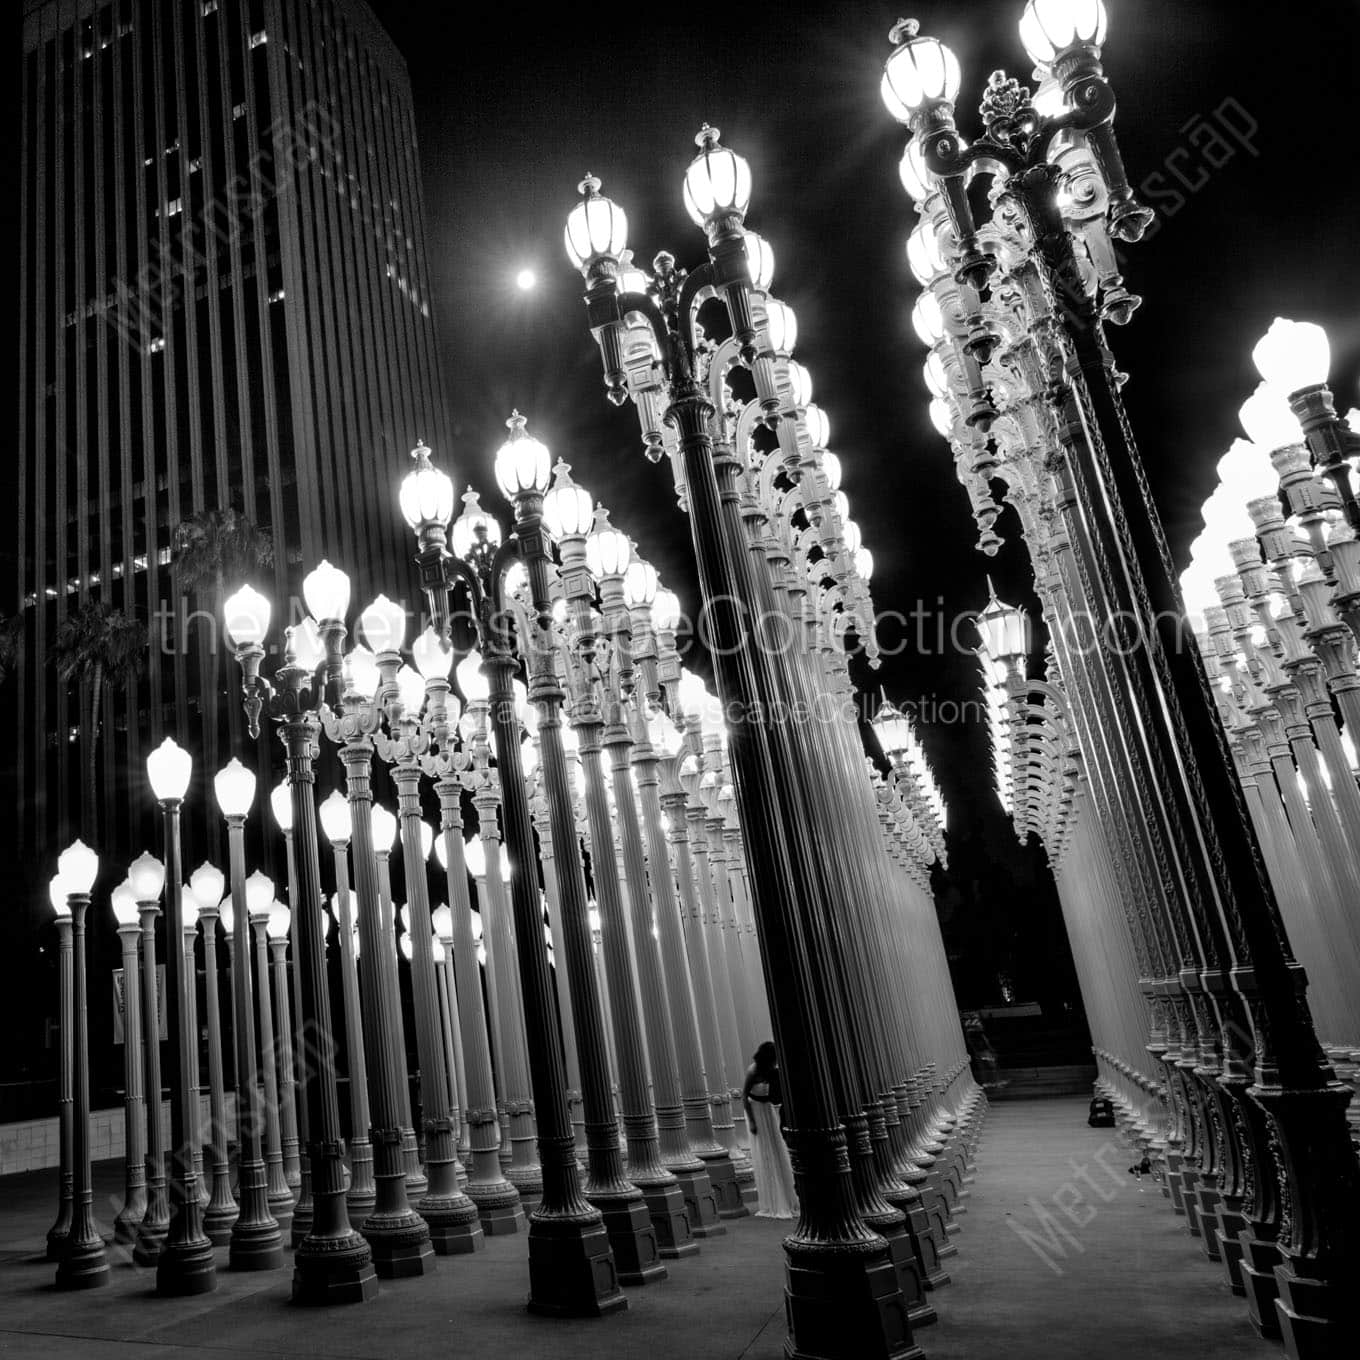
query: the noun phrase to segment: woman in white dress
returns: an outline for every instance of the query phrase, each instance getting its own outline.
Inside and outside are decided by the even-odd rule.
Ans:
[[[782,1103],[782,1086],[775,1045],[767,1040],[756,1051],[753,1062],[746,1075],[742,1096],[748,1123],[752,1136],[751,1151],[759,1205],[755,1216],[783,1219],[794,1219],[799,1209],[789,1154],[780,1126],[780,1107]]]

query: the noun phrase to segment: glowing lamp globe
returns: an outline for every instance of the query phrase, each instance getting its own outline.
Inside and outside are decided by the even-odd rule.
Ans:
[[[936,231],[927,221],[918,222],[907,241],[906,250],[909,267],[918,284],[925,288],[946,272],[947,268]]]
[[[431,853],[435,839],[434,831],[428,823],[421,821],[417,823],[419,830],[420,851],[422,861],[428,860]]]
[[[148,777],[155,797],[161,802],[182,800],[187,790],[192,772],[192,759],[189,753],[181,747],[171,738],[167,737],[147,758]]]
[[[49,880],[49,902],[55,915],[59,918],[69,918],[71,914],[68,899],[70,889],[65,881],[58,872]]]
[[[235,919],[233,899],[229,896],[221,900],[219,918],[223,930],[229,938],[234,932]]]
[[[440,904],[432,909],[431,914],[432,929],[437,937],[444,941],[451,941],[453,933],[452,911],[447,904]]]
[[[1271,451],[1303,443],[1304,437],[1297,418],[1290,408],[1284,389],[1262,382],[1243,403],[1239,410],[1239,420],[1250,439],[1267,451]]]
[[[316,621],[308,616],[298,624],[286,630],[286,655],[291,656],[291,664],[308,674],[313,673],[325,658],[325,650]]]
[[[599,909],[595,903],[592,901],[588,907],[588,920],[591,931],[595,934],[600,934],[602,927],[602,918]]]
[[[466,559],[479,544],[484,542],[487,548],[494,549],[501,543],[502,533],[500,525],[494,517],[481,508],[479,498],[475,492],[470,491],[464,494],[464,511],[453,523],[450,533],[451,548],[456,556]]]
[[[591,494],[572,480],[568,466],[564,463],[558,463],[553,485],[545,495],[542,514],[546,527],[553,538],[559,540],[570,537],[583,537],[589,533],[593,522],[593,502]]]
[[[401,651],[406,635],[406,611],[404,607],[388,598],[385,594],[381,594],[360,614],[359,629],[364,640],[373,653]]]
[[[982,638],[983,648],[991,659],[1018,665],[1024,662],[1029,652],[1028,617],[1022,609],[1001,603],[993,593],[987,606],[978,617],[977,625]]]
[[[424,679],[447,679],[453,667],[453,653],[431,626],[427,627],[412,644],[412,655],[416,668]]]
[[[758,234],[749,230],[745,232],[743,241],[753,288],[758,292],[766,293],[771,285],[775,266],[774,253],[768,242]]]
[[[447,873],[448,867],[448,854],[446,837],[442,833],[435,841],[434,846],[436,858],[441,868]]]
[[[376,853],[390,852],[395,844],[398,831],[398,820],[384,805],[375,802],[372,807],[371,816],[372,842]]]
[[[304,578],[302,587],[305,602],[313,618],[319,621],[330,621],[343,619],[348,609],[350,597],[350,582],[347,574],[324,559]]]
[[[840,489],[842,480],[842,463],[837,455],[823,448],[820,459],[821,469],[829,490],[834,494]]]
[[[361,644],[355,647],[345,656],[343,666],[347,689],[354,694],[370,700],[375,697],[381,684],[381,672],[375,655],[369,648]]]
[[[908,123],[914,113],[932,104],[955,102],[960,86],[960,71],[957,59],[951,50],[934,38],[914,36],[914,28],[907,33],[908,40],[896,47],[886,60],[880,90],[885,105],[890,113],[901,122]]]
[[[281,830],[286,834],[291,833],[293,822],[291,791],[286,781],[281,781],[271,792],[270,797],[271,810]]]
[[[221,812],[227,817],[243,817],[247,815],[254,800],[256,785],[256,775],[242,764],[238,758],[234,758],[214,776],[214,790]]]
[[[395,679],[399,698],[406,716],[413,717],[419,715],[425,699],[425,681],[419,672],[410,666],[403,664],[397,672]]]
[[[180,900],[182,925],[186,934],[192,933],[196,929],[199,918],[199,908],[196,902],[188,891],[188,885],[182,885]]]
[[[929,348],[935,346],[944,336],[944,320],[940,305],[933,293],[924,292],[917,299],[911,315],[911,323],[921,342]]]
[[[159,899],[164,883],[165,873],[163,863],[149,852],[145,852],[129,865],[128,879],[139,902],[153,902]]]
[[[812,401],[813,393],[812,377],[806,367],[796,360],[789,360],[785,368],[790,390],[790,400],[795,407],[804,408]]]
[[[765,321],[771,349],[775,354],[788,356],[796,346],[798,332],[796,315],[793,309],[775,298],[767,298],[765,304]]]
[[[653,627],[659,631],[667,632],[672,631],[679,625],[682,615],[682,607],[678,596],[672,591],[663,587],[658,590],[652,604],[651,610]]]
[[[842,528],[842,537],[847,551],[852,555],[860,550],[862,543],[862,532],[854,519],[845,519]]]
[[[275,885],[272,879],[259,870],[255,870],[246,880],[245,889],[247,908],[252,921],[266,917],[275,900]]]
[[[399,492],[399,502],[402,513],[410,528],[418,533],[425,528],[431,526],[446,528],[453,514],[455,494],[453,479],[429,462],[430,450],[422,445],[414,453],[418,465],[403,479]]]
[[[275,900],[270,904],[266,926],[266,933],[271,940],[281,940],[287,938],[290,929],[291,919],[291,913],[287,904]]]
[[[512,876],[512,871],[507,848],[503,844],[500,849],[499,860],[501,875],[503,881],[508,883]]]
[[[90,894],[98,873],[99,862],[97,853],[78,838],[60,854],[57,864],[57,877],[62,880],[67,894]]]
[[[899,177],[904,188],[913,201],[919,204],[937,192],[937,179],[928,169],[925,163],[923,142],[914,137],[907,145],[899,165]]]
[[[853,553],[853,560],[855,569],[860,578],[866,582],[872,579],[874,568],[874,559],[870,550],[862,546]]]
[[[589,173],[578,187],[582,197],[569,214],[564,235],[566,251],[574,266],[584,271],[596,258],[617,258],[627,246],[627,221],[625,212],[611,200],[599,193],[600,181]]]
[[[489,680],[482,671],[482,656],[478,650],[472,648],[457,666],[455,672],[458,688],[469,703],[484,703],[489,699],[490,691]]]
[[[465,863],[468,871],[475,879],[480,880],[485,878],[487,866],[485,849],[480,838],[474,835],[465,840]]]
[[[136,894],[129,881],[125,880],[114,889],[111,895],[111,907],[118,926],[132,926],[139,923],[139,907]]]
[[[586,548],[587,563],[593,575],[598,579],[614,576],[622,576],[628,567],[631,556],[631,549],[627,536],[608,524],[607,518],[601,513],[597,518],[597,528],[587,537]]]
[[[891,758],[901,756],[907,750],[911,737],[909,721],[895,705],[885,699],[874,718],[872,724],[884,754]]]
[[[1287,394],[1326,383],[1330,368],[1330,346],[1326,332],[1322,327],[1310,322],[1298,322],[1276,317],[1265,335],[1253,348],[1252,359],[1263,381]]]
[[[244,585],[226,600],[224,606],[224,626],[231,641],[237,646],[261,644],[268,630],[272,610],[269,599],[248,585]]]
[[[526,494],[542,495],[548,490],[552,477],[552,460],[547,446],[526,432],[526,419],[516,411],[506,423],[511,431],[509,438],[502,444],[495,457],[495,474],[502,493],[509,499]]]
[[[924,380],[928,390],[934,398],[945,400],[949,393],[949,383],[943,360],[938,351],[932,348],[928,354],[923,367]]]
[[[683,196],[686,209],[696,225],[703,227],[721,217],[732,215],[743,216],[749,206],[752,185],[749,166],[743,158],[719,143],[719,130],[706,124],[695,139],[701,150],[684,173]]]
[[[946,402],[938,398],[932,398],[928,406],[928,412],[931,423],[937,432],[944,438],[950,439],[953,429],[953,417]]]
[[[830,425],[829,418],[823,409],[815,403],[808,403],[804,413],[804,423],[810,443],[817,449],[825,449],[830,437]]]
[[[200,910],[211,910],[217,907],[223,896],[225,889],[225,878],[222,872],[210,863],[205,861],[191,875],[188,885],[189,891]]]
[[[349,843],[352,832],[352,821],[350,808],[347,799],[337,790],[333,790],[329,796],[319,805],[318,812],[323,832],[330,843],[335,847]]]
[[[630,609],[647,609],[654,603],[659,587],[659,579],[657,571],[650,563],[639,557],[630,562],[624,575],[624,598]]]
[[[1029,0],[1019,23],[1020,38],[1027,54],[1037,67],[1048,67],[1059,57],[1076,47],[1085,46],[1099,48],[1104,42],[1107,26],[1107,16],[1102,0]]]

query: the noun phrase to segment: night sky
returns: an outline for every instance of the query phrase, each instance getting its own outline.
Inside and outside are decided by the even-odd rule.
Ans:
[[[891,23],[904,11],[955,50],[964,73],[958,120],[966,136],[979,131],[975,108],[989,71],[999,67],[1032,84],[1016,28],[1019,0],[924,4],[906,11],[882,5],[649,7],[645,21],[591,24],[580,9],[498,4],[472,19],[467,8],[388,0],[374,6],[408,60],[415,92],[439,330],[457,446],[437,452],[459,482],[495,492],[490,467],[508,409],[517,405],[688,602],[696,599],[687,527],[674,505],[669,471],[642,458],[634,413],[604,403],[596,348],[585,326],[580,281],[561,248],[562,227],[583,172],[592,170],[629,215],[630,243],[642,264],[664,247],[690,266],[702,260],[702,236],[683,211],[680,188],[698,126],[709,120],[751,164],[754,188],[748,224],[772,242],[777,261],[773,291],[799,315],[798,356],[809,368],[844,468],[844,488],[877,564],[873,586],[877,607],[951,618],[984,602],[987,572],[1003,597],[1033,605],[1030,565],[1010,510],[997,523],[1007,545],[991,560],[975,551],[975,527],[945,444],[927,423],[921,347],[908,322],[916,291],[903,248],[915,218],[896,172],[906,136],[883,107],[877,90]],[[1104,64],[1121,107],[1115,124],[1131,180],[1160,217],[1148,242],[1124,250],[1126,284],[1145,304],[1112,342],[1129,379],[1125,394],[1177,562],[1182,563],[1219,457],[1239,432],[1235,411],[1257,382],[1249,349],[1277,313],[1324,323],[1332,337],[1338,406],[1355,404],[1360,361],[1360,261],[1354,168],[1339,163],[1360,32],[1360,8],[1349,0],[1305,0],[1285,10],[1220,0],[1110,0]],[[998,967],[1017,972],[1022,994],[1067,989],[1066,951],[1040,854],[1020,851],[992,793],[985,737],[978,722],[927,722],[923,735],[951,809],[954,868],[939,894],[954,946],[970,955],[965,989],[982,997]],[[973,657],[935,649],[930,625],[925,652],[913,647],[860,680],[943,714],[977,692]],[[538,272],[538,290],[519,293],[513,275],[525,264]]]

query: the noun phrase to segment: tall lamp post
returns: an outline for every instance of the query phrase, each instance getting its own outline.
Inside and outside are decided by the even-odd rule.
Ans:
[[[65,891],[70,914],[73,951],[72,1027],[73,1049],[72,1083],[74,1104],[72,1130],[73,1211],[70,1232],[55,1275],[57,1288],[90,1288],[108,1284],[110,1275],[105,1248],[94,1218],[91,1173],[89,1087],[89,1042],[87,1013],[86,918],[99,865],[96,853],[77,839],[58,859],[58,880]]]
[[[217,1284],[213,1245],[203,1229],[203,1212],[192,1147],[198,1123],[197,1094],[194,1067],[196,1036],[192,1031],[183,945],[184,929],[180,848],[180,811],[192,774],[192,758],[169,737],[147,757],[148,778],[162,813],[166,894],[166,1007],[170,1062],[175,1078],[171,1107],[171,1144],[169,1162],[169,1229],[157,1261],[157,1290],[163,1295],[192,1295],[215,1290]]]
[[[251,933],[245,864],[245,822],[256,792],[256,776],[235,757],[214,778],[216,798],[228,825],[231,907],[232,969],[238,1144],[238,1174],[239,1213],[230,1233],[229,1265],[234,1269],[249,1270],[276,1269],[283,1264],[282,1233],[270,1201],[263,1149],[263,1124],[256,1058],[256,1036],[253,995]]]
[[[626,1306],[601,1213],[583,1197],[566,1092],[566,1081],[549,967],[543,937],[531,818],[524,783],[513,681],[515,658],[503,577],[514,558],[522,557],[529,571],[541,632],[548,630],[546,560],[542,508],[551,473],[547,450],[531,440],[515,477],[516,531],[496,550],[482,531],[473,566],[448,553],[447,531],[454,504],[451,479],[430,465],[429,452],[422,444],[415,452],[417,465],[401,488],[402,510],[420,545],[416,560],[439,635],[448,638],[451,592],[461,584],[472,600],[490,676],[490,703],[501,786],[506,841],[512,866],[511,891],[543,1184],[543,1199],[530,1215],[530,1309],[558,1315],[596,1315]],[[526,638],[526,649],[547,644]],[[551,759],[562,760],[559,745]]]
[[[58,1087],[60,1158],[59,1171],[59,1201],[57,1218],[46,1234],[46,1256],[49,1261],[61,1261],[70,1239],[73,1209],[73,956],[71,915],[65,886],[58,873],[54,875],[49,885],[49,896],[58,933]]]
[[[130,865],[128,877],[137,901],[141,925],[141,995],[147,1113],[147,1209],[137,1229],[133,1258],[137,1266],[155,1266],[168,1231],[169,1221],[166,1175],[167,1168],[163,1118],[160,1037],[163,1000],[159,984],[156,952],[155,923],[161,913],[158,904],[164,881],[164,869],[160,861],[146,851]]]
[[[304,1071],[308,1162],[313,1196],[312,1222],[294,1255],[293,1300],[304,1305],[362,1302],[377,1295],[377,1277],[368,1245],[350,1223],[345,1202],[343,1148],[336,1081],[318,857],[314,764],[321,692],[314,679],[324,653],[311,620],[288,630],[283,663],[276,673],[277,689],[259,673],[271,612],[267,598],[245,586],[227,601],[225,618],[243,673],[244,704],[252,737],[258,735],[260,715],[267,702],[271,718],[278,724],[287,755],[297,886],[294,919],[297,924],[303,1007],[299,1024],[308,1044],[297,1053]],[[335,601],[316,601],[331,607]]]
[[[141,931],[137,898],[130,881],[126,880],[113,891],[111,899],[122,955],[122,1000],[124,1063],[125,1193],[124,1204],[115,1220],[115,1242],[122,1244],[135,1244],[138,1225],[145,1215],[147,1203],[146,1165],[146,1103],[144,1095],[140,973],[138,959]]]
[[[1119,625],[1122,677],[1186,890],[1171,894],[1172,927],[1184,919],[1222,941],[1175,979],[1201,1017],[1221,1016],[1216,1038],[1202,1025],[1201,1063],[1232,1100],[1232,1125],[1261,1186],[1278,1165],[1288,1209],[1278,1243],[1276,1316],[1291,1356],[1321,1355],[1348,1326],[1350,1283],[1360,1267],[1360,1171],[1344,1114],[1350,1096],[1321,1052],[1306,1001],[1303,972],[1294,959],[1197,650],[1186,635],[1183,602],[1169,572],[1170,555],[1119,391],[1120,381],[1102,322],[1126,320],[1131,306],[1109,289],[1102,309],[1086,286],[1063,212],[1061,150],[1070,143],[1088,149],[1106,207],[1097,225],[1117,239],[1136,243],[1153,215],[1135,202],[1112,131],[1116,100],[1100,66],[1107,18],[1100,0],[1029,1],[1020,22],[1021,43],[1055,89],[1056,102],[1042,113],[1026,88],[996,72],[981,104],[985,134],[966,145],[953,123],[960,68],[952,52],[905,21],[896,27],[883,81],[884,101],[920,142],[923,168],[938,179],[953,240],[950,262],[959,285],[985,290],[998,267],[998,255],[984,251],[966,185],[988,175],[1003,192],[991,196],[1021,227],[1025,300],[1043,313],[1066,377],[1050,388],[1084,547],[1100,568],[1101,605]],[[1294,335],[1278,347],[1303,386],[1286,383],[1322,445],[1339,442],[1317,384],[1317,348]],[[1341,447],[1322,450],[1324,469],[1345,456]]]
[[[287,955],[291,925],[291,911],[285,903],[277,900],[271,904],[265,926],[272,966],[275,1019],[275,1037],[282,1147],[285,1178],[290,1187],[299,1184],[297,1111],[295,1094],[294,1046],[289,972]]]
[[[225,884],[224,874],[206,861],[194,872],[189,881],[189,890],[197,906],[204,944],[205,997],[207,1020],[212,1165],[212,1189],[204,1220],[204,1230],[216,1246],[227,1245],[240,1211],[231,1189],[221,1032],[221,1017],[216,949],[217,933]]]

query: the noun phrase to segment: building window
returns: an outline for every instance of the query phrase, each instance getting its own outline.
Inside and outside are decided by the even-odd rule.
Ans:
[[[147,344],[146,351],[149,354],[164,352],[166,340],[162,337],[155,337]]]
[[[280,287],[272,292],[269,296],[269,300],[272,304],[284,300],[285,294],[284,288]]]
[[[164,547],[159,550],[157,554],[158,565],[169,565],[172,559],[172,550],[168,547]]]
[[[234,121],[244,117],[246,113],[246,104],[243,102],[233,106],[232,113],[232,117]]]
[[[250,38],[250,47],[253,49],[264,44],[268,41],[266,32],[262,30],[252,34]]]
[[[208,17],[218,11],[218,0],[202,0],[202,10],[201,8],[202,17]]]
[[[172,217],[179,214],[183,209],[182,197],[176,197],[167,204],[164,210],[164,215],[168,217]]]

